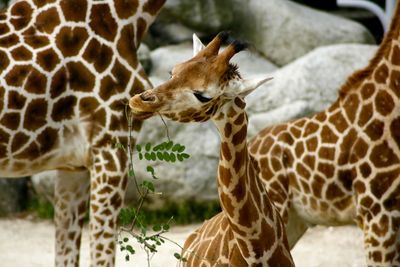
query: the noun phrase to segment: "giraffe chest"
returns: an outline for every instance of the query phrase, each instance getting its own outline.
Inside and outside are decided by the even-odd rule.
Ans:
[[[309,195],[299,191],[291,190],[292,197],[291,202],[296,213],[304,220],[312,224],[332,225],[353,224],[356,213],[356,204],[354,196],[351,194],[345,194],[335,200],[331,200],[313,195]]]

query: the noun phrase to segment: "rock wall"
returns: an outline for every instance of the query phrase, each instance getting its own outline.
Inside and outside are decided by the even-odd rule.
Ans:
[[[303,6],[288,0],[270,0],[266,1],[254,0],[241,1],[237,0],[208,0],[202,1],[180,0],[168,1],[156,24],[158,34],[170,36],[172,42],[189,38],[188,27],[202,34],[209,36],[223,30],[230,30],[233,34],[250,42],[266,57],[277,65],[282,66],[306,54],[315,48],[331,44],[350,43],[366,43],[371,44],[375,42],[369,31],[364,27],[356,22]],[[176,34],[171,34],[171,28],[175,29]],[[178,23],[182,26],[177,27]]]

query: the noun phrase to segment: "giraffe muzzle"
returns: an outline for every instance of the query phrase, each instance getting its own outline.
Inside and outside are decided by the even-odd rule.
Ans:
[[[153,103],[157,101],[157,99],[155,95],[149,93],[149,92],[146,91],[141,94],[140,95],[140,99],[145,102],[149,102]]]

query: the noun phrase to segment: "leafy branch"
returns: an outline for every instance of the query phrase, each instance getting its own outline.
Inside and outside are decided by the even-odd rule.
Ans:
[[[128,177],[133,180],[137,191],[139,195],[139,201],[136,208],[123,208],[120,213],[119,220],[123,226],[119,228],[118,241],[121,252],[125,252],[125,260],[129,261],[131,257],[137,252],[130,243],[130,238],[121,236],[123,232],[128,233],[146,253],[149,267],[151,259],[158,251],[158,247],[164,244],[166,240],[177,245],[179,245],[162,235],[169,231],[173,216],[167,222],[155,224],[151,228],[146,224],[145,215],[142,211],[143,205],[149,194],[157,194],[153,180],[158,179],[154,168],[147,164],[146,171],[152,179],[143,180],[140,184],[136,176],[133,161],[134,155],[136,152],[138,160],[144,160],[148,162],[162,161],[171,164],[184,161],[191,156],[185,152],[185,146],[174,142],[169,139],[168,128],[167,133],[168,140],[155,145],[148,143],[144,145],[138,144],[134,146],[132,135],[132,115],[126,108],[126,115],[128,119],[128,143],[126,148],[123,144],[116,144],[115,147],[124,150],[128,155]],[[188,260],[179,253],[175,253],[174,257],[180,261],[184,262]]]

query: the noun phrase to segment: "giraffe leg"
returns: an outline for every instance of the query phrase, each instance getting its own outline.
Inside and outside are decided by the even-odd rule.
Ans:
[[[128,179],[124,167],[127,158],[119,157],[118,152],[114,154],[107,152],[100,152],[95,157],[94,167],[91,172],[90,211],[90,221],[89,225],[91,254],[91,266],[96,267],[103,266],[114,267],[117,225],[117,218],[120,210],[123,204]]]
[[[291,199],[291,195],[287,186],[285,187],[286,191],[282,191],[284,190],[279,191],[281,196],[285,196],[283,198],[284,200],[282,204],[281,199],[277,199],[277,200],[273,202],[276,208],[281,216],[283,221],[285,225],[286,234],[290,250],[293,249],[296,244],[306,231],[310,225],[304,219],[300,217],[298,213],[293,206],[290,200]]]
[[[296,244],[300,238],[301,238],[308,228],[309,226],[298,214],[295,210],[294,208],[291,208],[288,213],[288,220],[285,225],[286,233],[287,233],[287,237],[290,249],[293,249]]]
[[[55,186],[55,215],[56,237],[56,251],[55,266],[79,266],[79,252],[81,240],[82,227],[87,208],[87,204],[89,196],[89,175],[88,171],[74,172],[58,171]]]
[[[362,228],[364,235],[364,243],[367,259],[367,266],[376,267],[400,267],[400,215],[398,211],[393,212],[376,207],[381,207],[383,206],[377,203],[373,203],[370,207],[370,209],[361,208],[361,211],[357,217],[358,224]],[[374,213],[379,210],[378,214]]]

